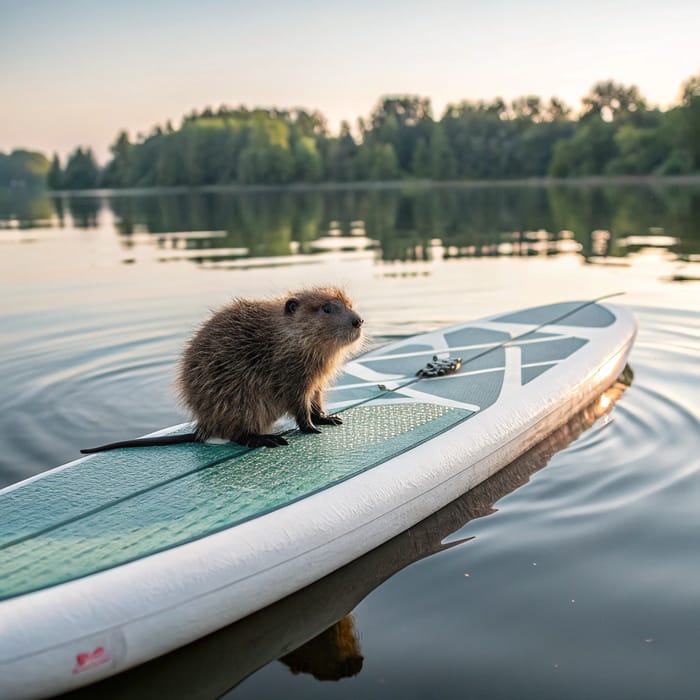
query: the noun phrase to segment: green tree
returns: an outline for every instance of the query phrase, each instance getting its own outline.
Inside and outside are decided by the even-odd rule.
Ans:
[[[624,124],[616,131],[614,138],[618,154],[605,168],[606,174],[640,174],[651,173],[660,167],[665,160],[669,150],[667,145],[659,136],[657,129],[649,128],[638,128],[629,124]]]
[[[438,180],[448,180],[454,178],[456,173],[456,167],[455,160],[443,129],[440,125],[433,129],[430,142],[430,173],[433,179]]]
[[[277,144],[273,144],[268,149],[266,153],[266,175],[263,181],[267,184],[286,184],[292,181],[294,165],[290,149]]]
[[[529,95],[517,98],[511,102],[509,114],[511,118],[520,119],[528,121],[537,121],[541,120],[543,113],[545,109],[539,96]]]
[[[618,151],[615,136],[616,129],[613,124],[603,121],[599,115],[579,124],[571,138],[566,140],[558,141],[554,147],[552,159],[549,166],[548,174],[555,177],[583,176],[603,174],[609,162],[618,155]]]
[[[50,163],[46,157],[40,153],[23,149],[16,149],[8,155],[0,153],[0,186],[12,186],[34,188],[44,186],[50,167]]]
[[[557,144],[571,137],[575,128],[574,123],[564,120],[555,120],[526,124],[519,133],[516,143],[514,157],[515,161],[514,170],[522,177],[541,177],[547,175],[548,168],[553,156],[554,150]]]
[[[123,187],[131,184],[131,175],[130,170],[131,166],[132,146],[127,132],[123,131],[118,134],[116,141],[110,147],[110,151],[112,155],[112,159],[107,165],[103,174],[103,184],[108,187]]]
[[[692,163],[692,169],[700,170],[700,73],[690,78],[682,85],[682,107],[681,136]]]
[[[498,98],[492,102],[462,102],[455,105],[448,105],[440,123],[445,132],[449,145],[455,160],[457,177],[472,179],[504,178],[517,176],[515,150],[520,125],[514,120],[507,119],[507,109],[502,99]]]
[[[62,188],[63,180],[63,175],[58,155],[54,153],[49,171],[47,175],[47,184],[50,189],[58,190]]]
[[[430,153],[430,149],[425,139],[420,139],[416,144],[413,153],[412,160],[411,171],[415,177],[429,179],[432,175]],[[443,136],[444,139],[444,131]]]
[[[342,121],[339,136],[335,139],[330,139],[327,143],[325,165],[325,173],[327,178],[333,181],[346,182],[356,178],[356,167],[355,163],[359,149],[350,129],[348,122]]]
[[[411,171],[413,152],[419,140],[429,138],[433,123],[430,99],[409,95],[383,97],[370,116],[370,130],[364,137],[364,142],[375,142],[392,146],[397,159],[397,164],[400,172],[407,173]]]
[[[572,111],[571,108],[562,101],[556,97],[551,97],[543,112],[543,117],[545,121],[554,122],[561,122],[569,119]]]
[[[646,100],[641,94],[637,86],[628,86],[609,80],[596,83],[582,100],[585,116],[601,117],[605,121],[613,121],[646,109]]]
[[[91,189],[97,187],[99,183],[99,169],[95,160],[91,149],[78,147],[69,155],[63,175],[63,187],[66,189]]]
[[[391,144],[381,144],[370,147],[370,160],[369,179],[379,181],[386,181],[396,179],[399,174],[398,160],[394,149]]]
[[[320,155],[317,149],[315,140],[311,137],[307,136],[298,140],[292,147],[293,169],[293,179],[302,182],[318,182],[321,178],[323,168]]]

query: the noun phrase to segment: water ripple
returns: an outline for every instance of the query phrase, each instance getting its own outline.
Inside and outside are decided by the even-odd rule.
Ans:
[[[0,419],[0,428],[3,435],[3,453],[0,457],[0,485],[28,476],[44,468],[76,457],[79,449],[93,442],[134,436],[182,420],[184,414],[177,405],[173,389],[176,360],[184,339],[181,329],[155,321],[150,324],[141,319],[138,323],[100,326],[93,321],[78,321],[61,328],[11,329],[0,358],[6,370],[4,411]]]
[[[581,518],[601,518],[604,514],[657,503],[664,491],[685,481],[696,479],[700,465],[700,424],[694,416],[668,397],[647,387],[637,386],[630,389],[628,394],[615,408],[611,416],[604,418],[578,441],[555,458],[552,471],[537,503],[550,512],[546,522],[569,523]],[[684,435],[682,440],[676,439],[679,431]]]

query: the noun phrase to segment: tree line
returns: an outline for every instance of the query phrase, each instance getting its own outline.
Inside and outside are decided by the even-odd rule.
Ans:
[[[354,131],[345,121],[336,135],[331,134],[322,113],[302,110],[256,109],[221,107],[188,114],[177,129],[169,122],[132,141],[126,131],[119,134],[111,147],[111,159],[100,169],[90,148],[77,147],[63,165],[55,155],[45,176],[49,187],[56,189],[221,185],[282,185],[296,183],[383,181],[406,179],[444,180],[634,175],[670,175],[700,172],[700,73],[683,83],[679,103],[664,111],[650,106],[638,88],[609,81],[597,83],[582,100],[582,109],[575,119],[569,107],[555,97],[547,101],[535,96],[525,96],[507,103],[501,99],[486,102],[465,101],[448,105],[439,119],[434,118],[430,99],[417,96],[391,96],[382,98],[368,118],[360,118]]]

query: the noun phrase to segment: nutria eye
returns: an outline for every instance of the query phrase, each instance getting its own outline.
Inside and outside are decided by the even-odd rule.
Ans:
[[[294,314],[298,307],[299,303],[297,299],[293,298],[286,301],[285,307],[285,313],[290,314]]]
[[[332,304],[327,302],[328,303],[323,304],[322,308],[323,312],[327,313],[331,313],[333,310],[333,306]]]

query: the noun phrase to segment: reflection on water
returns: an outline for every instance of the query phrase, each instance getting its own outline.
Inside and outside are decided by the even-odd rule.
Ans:
[[[363,659],[360,649],[360,644],[352,616],[347,615],[313,638],[290,653],[280,658],[281,662],[285,664],[294,674],[307,673],[321,681],[336,680],[357,675],[362,670]]]
[[[32,195],[28,193],[0,193],[0,228],[19,230],[55,228],[110,228],[117,234],[123,262],[138,262],[141,255],[164,262],[183,258],[205,265],[222,265],[239,259],[287,256],[312,256],[320,252],[374,251],[384,261],[423,261],[469,257],[578,255],[591,264],[622,264],[653,247],[668,252],[668,259],[692,266],[676,278],[692,279],[700,262],[700,188],[691,186],[637,187],[626,186],[492,187],[486,186],[396,189],[324,189],[304,191],[194,191],[185,193],[105,194],[101,197]]]

